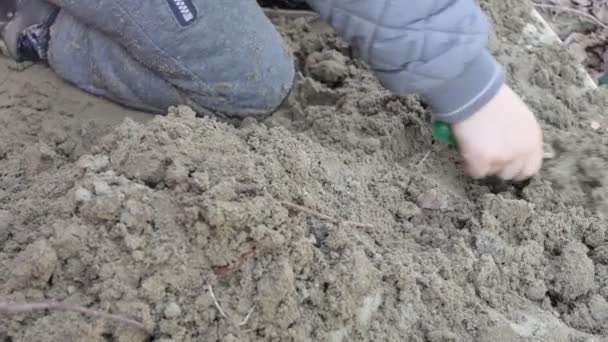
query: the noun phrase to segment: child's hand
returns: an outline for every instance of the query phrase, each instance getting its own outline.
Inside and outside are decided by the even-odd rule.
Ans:
[[[464,121],[453,125],[452,129],[465,164],[465,170],[469,176],[476,178],[495,176],[508,180],[523,180],[533,176],[541,169],[543,150],[543,141],[541,129],[534,115],[525,104],[508,86],[504,85],[495,97],[478,112]]]

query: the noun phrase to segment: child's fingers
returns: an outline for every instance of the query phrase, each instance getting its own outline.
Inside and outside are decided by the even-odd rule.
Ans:
[[[499,177],[505,180],[511,180],[519,176],[522,172],[526,165],[526,160],[516,159],[508,163],[504,164],[502,168],[497,174]]]
[[[492,165],[489,161],[477,159],[465,159],[465,173],[470,177],[479,179],[487,176],[491,173]]]
[[[520,181],[531,178],[539,172],[542,166],[543,159],[542,158],[542,152],[537,152],[530,157],[524,167],[522,171],[516,178],[516,180]]]

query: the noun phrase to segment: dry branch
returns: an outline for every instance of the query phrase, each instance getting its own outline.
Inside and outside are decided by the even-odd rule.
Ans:
[[[285,201],[281,201],[281,204],[287,208],[304,213],[322,220],[328,221],[337,225],[344,225],[362,228],[373,228],[374,226],[370,224],[361,223],[352,221],[342,221],[330,216],[326,215],[305,207],[289,202]]]
[[[608,25],[604,24],[604,23],[594,16],[590,14],[580,10],[559,5],[547,4],[533,3],[533,7],[551,9],[558,11],[569,12],[585,18],[591,21],[604,29],[608,29]]]
[[[0,315],[12,315],[21,313],[25,313],[44,310],[77,312],[88,316],[101,318],[113,321],[134,327],[143,331],[149,334],[150,332],[142,322],[120,316],[75,305],[53,302],[39,302],[37,303],[25,303],[21,304],[15,303],[0,303]]]

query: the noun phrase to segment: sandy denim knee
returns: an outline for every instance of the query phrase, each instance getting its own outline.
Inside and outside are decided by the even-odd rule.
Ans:
[[[260,66],[259,72],[254,72],[255,77],[244,77],[243,82],[231,82],[231,84],[221,84],[222,90],[217,92],[217,96],[206,94],[192,94],[188,96],[192,101],[194,106],[208,112],[214,112],[219,116],[234,119],[243,119],[247,117],[253,117],[259,120],[270,115],[284,104],[293,87],[295,80],[295,64],[290,60],[274,64],[281,71],[266,73],[267,66]]]

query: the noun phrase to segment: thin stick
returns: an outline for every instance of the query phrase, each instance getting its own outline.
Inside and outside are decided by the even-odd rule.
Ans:
[[[322,220],[328,221],[337,225],[341,224],[351,226],[362,228],[373,228],[374,226],[370,224],[367,224],[350,221],[341,221],[337,219],[320,213],[311,209],[289,202],[285,201],[281,201],[282,205],[290,209],[298,211],[318,218]]]
[[[66,311],[77,312],[86,315],[106,319],[131,326],[141,330],[149,334],[150,332],[143,323],[116,315],[86,308],[74,305],[54,302],[43,302],[39,303],[26,303],[22,304],[0,303],[0,314],[9,314],[9,315],[28,312],[46,310]]]
[[[251,316],[254,311],[255,307],[255,304],[249,311],[245,318],[240,322],[239,326],[243,326],[247,324]]]
[[[608,25],[605,24],[599,20],[599,19],[592,15],[587,13],[580,10],[575,9],[559,5],[533,3],[533,6],[540,8],[544,8],[557,10],[566,12],[570,12],[575,14],[586,18],[605,29],[608,29]]]
[[[416,166],[416,168],[420,168],[423,165],[430,155],[431,151],[429,151],[431,150],[427,151],[423,157]]]
[[[214,273],[220,278],[224,278],[231,273],[237,270],[247,261],[255,257],[256,252],[256,248],[254,245],[251,250],[242,254],[236,261],[234,264],[230,264],[225,266],[221,266],[213,267]]]
[[[209,283],[207,286],[213,301],[220,314],[223,318],[228,319],[227,315],[221,307],[214,293],[212,286]]]

